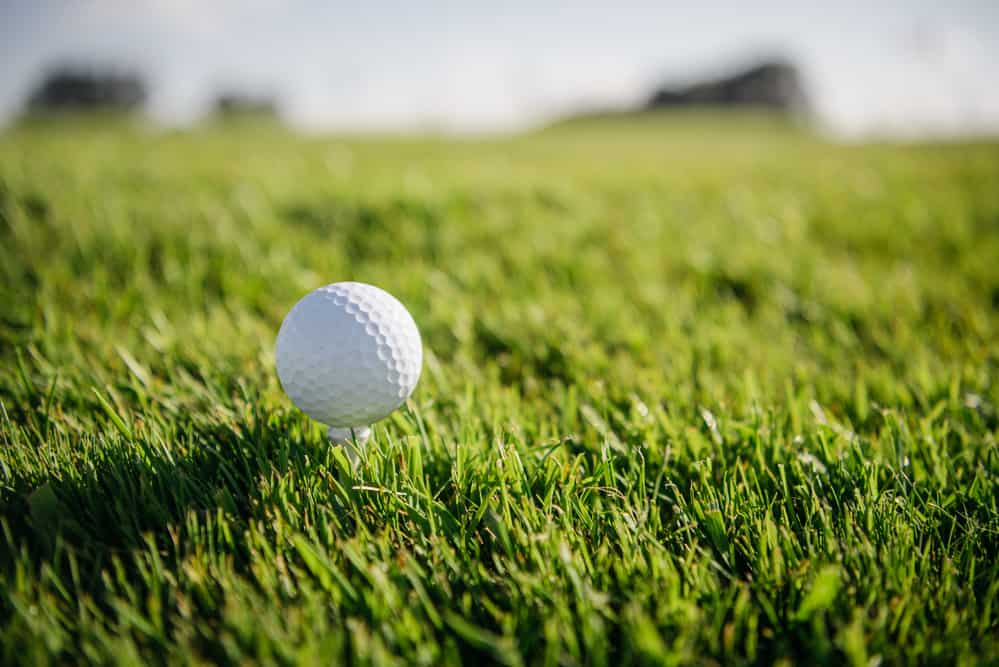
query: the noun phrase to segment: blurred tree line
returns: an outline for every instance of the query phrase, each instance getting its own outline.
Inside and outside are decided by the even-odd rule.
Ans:
[[[29,113],[44,111],[99,111],[132,112],[141,111],[148,101],[149,87],[143,78],[135,71],[117,68],[108,68],[65,65],[48,71],[27,99],[26,108]],[[215,98],[212,108],[217,116],[228,118],[238,116],[276,117],[279,110],[277,100],[271,96],[248,93],[240,90],[224,90]]]
[[[776,58],[740,70],[728,76],[694,82],[683,86],[664,86],[654,91],[643,106],[625,112],[682,107],[740,108],[745,107],[761,108],[790,115],[803,115],[810,107],[800,73],[794,65]],[[143,108],[148,98],[148,86],[141,76],[133,71],[121,69],[77,66],[62,66],[49,71],[29,97],[26,105],[29,112],[44,110],[101,110],[131,112]],[[279,109],[278,101],[272,96],[252,94],[236,89],[222,91],[215,99],[212,109],[217,117],[228,118],[236,116],[277,117]]]

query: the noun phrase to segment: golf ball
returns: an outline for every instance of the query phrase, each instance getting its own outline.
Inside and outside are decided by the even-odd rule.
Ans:
[[[409,397],[418,382],[422,366],[422,346],[419,331],[410,313],[397,299],[379,288],[359,282],[338,282],[317,289],[303,297],[291,310],[282,323],[276,342],[276,366],[281,385],[296,406],[315,420],[338,428],[360,428],[389,415]]]

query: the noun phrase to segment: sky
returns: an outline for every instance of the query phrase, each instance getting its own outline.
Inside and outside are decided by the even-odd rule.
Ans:
[[[788,59],[800,68],[822,127],[844,136],[891,135],[919,136],[999,133],[999,1],[896,0],[823,3],[780,1],[742,3],[701,0],[695,3],[647,2],[411,2],[372,0],[360,6],[309,0],[0,0],[0,120],[14,117],[47,68],[66,62],[124,65],[143,73],[151,87],[150,114],[167,124],[186,124],[202,116],[221,88],[279,96],[284,117],[299,127],[324,131],[432,129],[461,132],[512,131],[536,125],[586,107],[625,107],[641,103],[659,84],[693,81],[769,57]]]

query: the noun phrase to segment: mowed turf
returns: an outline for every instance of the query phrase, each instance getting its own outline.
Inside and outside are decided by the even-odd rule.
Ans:
[[[991,662],[999,658],[999,143],[841,145],[769,119],[676,116],[575,122],[518,137],[493,139],[305,138],[265,124],[237,123],[169,133],[122,121],[57,119],[10,128],[0,139],[0,663],[466,664],[549,665]],[[341,279],[381,285],[407,305],[422,329],[426,357],[421,382],[405,408],[377,425],[357,472],[279,389],[272,348],[282,316],[308,290]]]

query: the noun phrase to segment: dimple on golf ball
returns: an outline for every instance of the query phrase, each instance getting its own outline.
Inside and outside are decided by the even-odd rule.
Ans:
[[[282,323],[276,342],[276,366],[281,385],[295,405],[315,420],[337,428],[360,428],[387,416],[405,402],[417,384],[422,369],[422,343],[416,323],[405,307],[390,294],[374,286],[357,282],[338,282],[317,289],[303,297],[291,310]]]

